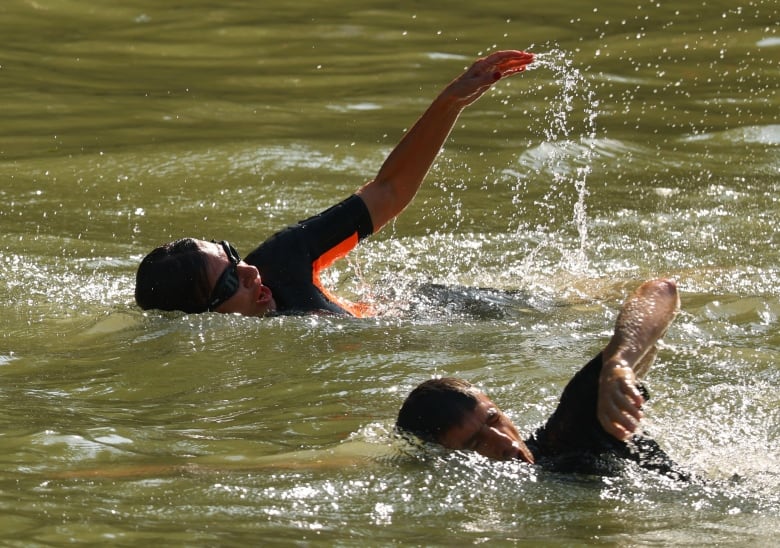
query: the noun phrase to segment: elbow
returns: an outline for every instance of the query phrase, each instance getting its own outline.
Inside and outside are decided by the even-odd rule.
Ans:
[[[378,232],[383,226],[402,212],[406,205],[399,197],[392,184],[386,181],[375,180],[361,187],[356,193],[364,202],[369,212],[374,228],[374,232]]]

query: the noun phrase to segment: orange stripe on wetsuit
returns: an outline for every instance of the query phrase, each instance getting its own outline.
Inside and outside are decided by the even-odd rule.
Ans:
[[[245,261],[257,267],[265,284],[270,288],[277,303],[277,312],[284,314],[326,311],[363,317],[371,314],[371,307],[365,304],[351,303],[334,295],[322,285],[320,274],[336,260],[343,257],[363,239],[374,232],[369,211],[360,197],[353,195],[319,214],[277,232],[246,257]]]
[[[367,317],[373,315],[375,312],[372,306],[367,303],[354,303],[346,300],[331,293],[328,288],[323,286],[320,277],[320,273],[325,269],[332,265],[336,260],[342,258],[358,244],[359,240],[357,231],[349,238],[343,241],[338,245],[319,257],[313,264],[312,278],[312,282],[323,294],[327,299],[344,309],[354,316],[359,317]]]

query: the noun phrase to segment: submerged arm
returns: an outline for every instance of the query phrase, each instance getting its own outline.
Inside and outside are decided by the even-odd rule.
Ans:
[[[365,202],[370,213],[375,232],[403,211],[412,200],[462,110],[475,101],[499,79],[524,70],[527,64],[533,62],[533,54],[513,50],[496,52],[477,61],[443,90],[414,125],[404,136],[385,161],[375,179],[360,188],[357,193]]]

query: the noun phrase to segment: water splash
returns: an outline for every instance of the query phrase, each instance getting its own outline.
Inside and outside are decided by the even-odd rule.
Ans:
[[[478,287],[527,292],[534,295],[559,295],[562,291],[571,296],[589,270],[588,252],[587,182],[596,152],[596,119],[599,105],[589,81],[575,65],[570,53],[557,49],[536,53],[536,61],[527,69],[537,71],[532,78],[524,79],[524,90],[534,80],[539,85],[521,93],[541,105],[525,115],[538,117],[528,121],[528,127],[540,136],[503,170],[502,190],[508,190],[515,210],[506,226],[499,223],[490,228],[476,222],[471,232],[463,232],[470,225],[464,220],[461,199],[467,192],[466,181],[443,176],[444,182],[433,183],[447,196],[444,207],[434,207],[427,215],[443,215],[434,222],[438,229],[423,236],[396,238],[363,246],[352,255],[348,264],[349,281],[342,277],[344,270],[331,270],[325,283],[353,293],[355,300],[370,302],[384,312],[419,308],[442,311],[434,304],[419,301],[421,271],[425,280],[449,286]],[[469,172],[470,166],[453,166],[446,156],[437,162],[445,173]],[[389,272],[386,280],[366,280],[361,272]],[[517,308],[525,310],[527,303],[521,300]]]
[[[535,151],[541,163],[536,172],[550,172],[552,181],[542,199],[536,205],[550,212],[571,187],[575,188],[576,200],[573,205],[571,221],[578,234],[578,247],[573,250],[560,249],[564,268],[578,273],[588,268],[587,256],[588,238],[586,199],[588,195],[587,178],[590,173],[595,146],[597,108],[599,104],[587,80],[563,50],[553,49],[547,52],[537,53],[535,61],[528,70],[546,69],[552,71],[554,83],[557,91],[549,101],[542,130],[544,141]],[[543,247],[561,247],[549,237],[544,237],[539,244],[539,248],[530,255],[534,255]],[[582,118],[573,116],[578,102],[583,103]],[[515,203],[520,200],[519,193],[515,196]],[[538,232],[545,232],[537,227]]]

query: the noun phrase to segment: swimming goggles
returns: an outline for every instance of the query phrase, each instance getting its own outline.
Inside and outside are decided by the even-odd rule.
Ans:
[[[217,243],[222,246],[230,263],[217,280],[208,302],[208,310],[213,311],[222,304],[228,300],[237,292],[240,283],[238,275],[237,267],[241,259],[236,249],[228,242],[224,240],[218,242],[213,240],[212,243]]]

